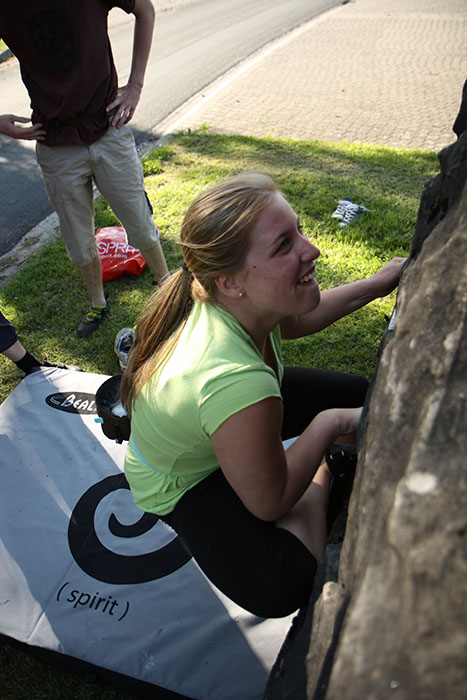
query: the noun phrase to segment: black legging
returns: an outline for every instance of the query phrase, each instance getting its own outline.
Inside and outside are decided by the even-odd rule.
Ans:
[[[6,319],[4,315],[0,311],[0,353],[2,353],[13,345],[18,339],[17,333],[15,328],[11,322]]]
[[[283,440],[300,435],[318,412],[332,408],[355,408],[363,405],[368,387],[368,380],[362,376],[333,371],[311,369],[299,367],[285,367],[281,389],[283,401],[284,413],[281,435]]]
[[[248,512],[219,469],[183,495],[172,513],[161,518],[175,529],[208,579],[226,595],[242,607],[261,617],[281,617],[290,614],[307,603],[311,593],[317,562],[301,541],[285,529],[276,527],[274,523],[261,520]],[[368,382],[361,376],[301,368],[286,368],[282,388],[284,404],[283,439],[299,435],[318,412],[331,407],[355,407],[363,404]]]

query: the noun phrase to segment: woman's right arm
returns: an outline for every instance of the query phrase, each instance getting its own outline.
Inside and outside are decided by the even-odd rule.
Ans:
[[[294,443],[284,452],[280,434],[282,419],[282,403],[279,398],[271,397],[245,408],[224,421],[211,437],[213,447],[224,475],[247,509],[259,518],[268,521],[274,521],[283,516],[295,505],[311,482],[328,446],[340,435],[351,433],[357,428],[361,409],[330,409],[319,413]]]

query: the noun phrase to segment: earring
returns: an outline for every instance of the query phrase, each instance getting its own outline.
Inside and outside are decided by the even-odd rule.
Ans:
[[[239,297],[243,297],[244,293],[243,291],[240,291],[238,295]]]

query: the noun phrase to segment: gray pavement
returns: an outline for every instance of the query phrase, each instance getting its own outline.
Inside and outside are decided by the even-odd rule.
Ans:
[[[465,0],[353,0],[327,12],[266,47],[207,88],[153,130],[166,137],[174,131],[208,125],[214,132],[258,136],[272,135],[281,138],[355,142],[438,151],[455,140],[452,126],[459,109],[463,84],[467,76],[467,8]],[[0,259],[0,283],[8,281],[27,257],[58,231],[56,219],[53,215],[32,231],[11,251]]]
[[[460,105],[463,84],[467,76],[467,5],[465,0],[354,0],[329,11],[299,28],[247,62],[192,106],[192,111],[175,122],[178,129],[207,125],[217,132],[257,136],[272,135],[282,138],[358,142],[437,151],[455,140],[452,127]]]

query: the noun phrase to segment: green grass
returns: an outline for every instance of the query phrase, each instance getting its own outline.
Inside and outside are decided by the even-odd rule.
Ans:
[[[154,218],[161,230],[162,245],[170,268],[178,267],[181,260],[177,236],[184,212],[194,197],[208,184],[244,170],[269,171],[301,218],[304,230],[321,251],[317,269],[321,288],[339,285],[371,274],[394,256],[408,254],[416,219],[420,195],[426,180],[438,171],[438,162],[435,153],[372,146],[214,135],[206,128],[177,135],[168,144],[145,157],[143,163],[147,191],[154,208]],[[77,338],[76,327],[88,303],[87,294],[77,270],[69,263],[61,239],[45,247],[8,285],[0,289],[0,302],[3,312],[16,326],[22,343],[38,357],[77,365],[89,372],[116,374],[119,366],[113,350],[114,335],[123,326],[133,325],[153,289],[151,273],[146,269],[140,277],[125,277],[106,284],[111,310],[109,316],[98,331],[86,341]],[[378,346],[396,297],[392,296],[376,301],[313,337],[284,343],[285,363],[359,372],[370,378],[376,364]],[[2,699],[109,698],[124,697],[109,690],[99,690],[72,675],[54,670],[3,643],[0,647],[0,679]],[[331,215],[341,196],[347,196],[372,210],[356,224],[343,229]],[[0,355],[1,388],[0,401],[5,400],[24,375],[12,363]],[[96,208],[96,228],[117,223],[106,202],[100,201]]]
[[[86,677],[76,672],[62,670],[57,666],[47,663],[25,651],[21,650],[16,643],[0,640],[0,700],[131,700],[133,696],[102,683],[98,678],[88,671]]]
[[[371,146],[213,135],[205,128],[196,132],[177,135],[165,146],[146,156],[143,162],[146,186],[161,232],[163,248],[170,268],[178,266],[181,259],[176,239],[183,214],[192,199],[208,184],[242,170],[258,169],[271,173],[299,215],[305,231],[322,252],[317,266],[321,288],[333,286],[371,274],[395,255],[404,255],[408,252],[416,218],[419,199],[425,180],[437,170],[437,159],[433,153]],[[0,292],[0,303],[4,314],[14,323],[23,344],[38,357],[77,365],[90,372],[114,374],[118,371],[117,359],[113,351],[115,333],[123,326],[133,325],[153,289],[151,273],[146,268],[140,277],[125,277],[105,284],[112,312],[99,330],[86,341],[78,339],[75,328],[88,304],[88,296],[77,269],[69,263],[60,238],[48,246]],[[286,363],[355,371],[371,376],[375,365],[377,348],[385,325],[384,315],[390,313],[394,300],[392,295],[384,300],[378,300],[319,334],[310,338],[285,343],[284,351]],[[371,209],[357,224],[342,229],[331,215],[340,196],[347,196]],[[3,380],[0,390],[0,402],[6,398],[23,376],[13,363],[0,355],[0,369]],[[96,206],[96,228],[118,223],[107,204],[101,200]]]

